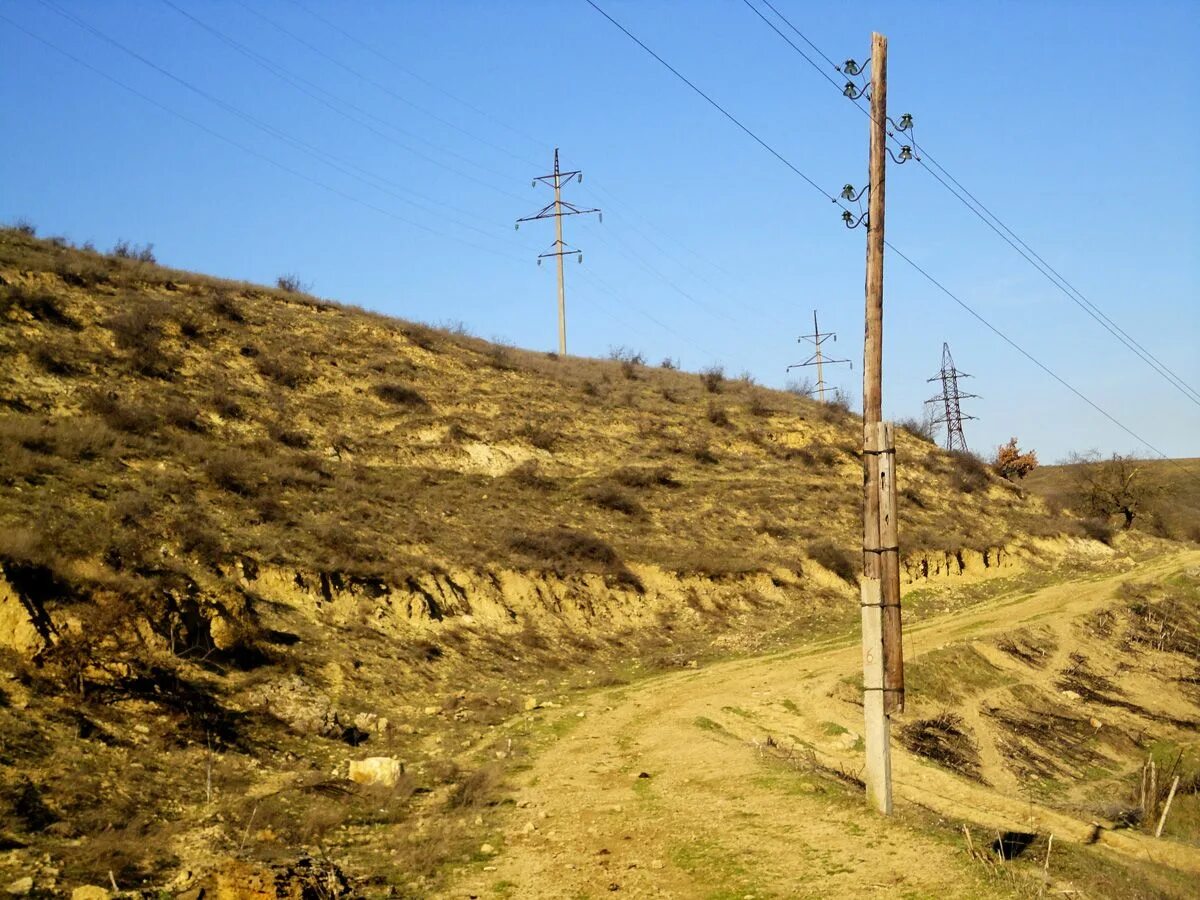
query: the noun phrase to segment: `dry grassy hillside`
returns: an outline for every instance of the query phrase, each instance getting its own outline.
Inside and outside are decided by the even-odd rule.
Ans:
[[[59,885],[117,878],[124,887],[190,883],[221,854],[285,865],[288,878],[308,879],[317,863],[296,860],[318,850],[385,887],[422,895],[447,858],[478,842],[475,810],[495,801],[496,759],[517,759],[536,734],[494,749],[495,731],[524,707],[619,674],[629,665],[675,665],[731,647],[762,647],[852,623],[860,490],[859,420],[846,411],[722,376],[525,352],[289,292],[208,278],[0,230],[0,723],[0,838],[16,871],[50,852]],[[899,437],[901,524],[910,580],[960,571],[974,560],[990,566],[1015,541],[1076,528],[977,464],[903,433]],[[345,764],[361,748],[407,761],[404,778],[382,796],[346,786]],[[400,824],[410,839],[388,842],[387,868],[368,863],[382,828]]]
[[[1128,471],[1134,474],[1131,496],[1138,504],[1134,528],[1173,539],[1200,542],[1200,458],[1186,459],[1128,460]],[[1043,466],[1034,470],[1025,481],[1025,485],[1054,508],[1074,508],[1082,515],[1090,514],[1086,486],[1081,476],[1081,467],[1111,465],[1111,460],[1098,459],[1094,462]]]
[[[236,555],[388,580],[442,567],[512,567],[615,573],[623,562],[651,563],[669,571],[723,573],[795,567],[827,541],[849,554],[856,544],[860,476],[858,419],[835,408],[739,381],[618,363],[529,353],[284,292],[196,277],[147,264],[68,249],[8,231],[0,244],[3,301],[4,515],[8,542],[40,541],[52,555],[136,560],[163,550],[214,568]],[[931,549],[994,546],[1036,528],[1041,511],[976,466],[901,434],[902,512],[907,547]]]

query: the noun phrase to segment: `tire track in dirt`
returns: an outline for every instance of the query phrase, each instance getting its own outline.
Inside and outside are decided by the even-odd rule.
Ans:
[[[553,898],[620,896],[689,898],[875,896],[1009,896],[1009,888],[970,866],[958,843],[919,827],[909,813],[918,805],[946,817],[1001,829],[1033,827],[1063,840],[1082,841],[1091,823],[954,775],[893,746],[898,815],[887,821],[868,813],[862,800],[763,756],[760,745],[765,739],[809,745],[824,765],[859,770],[863,756],[841,722],[859,722],[840,682],[858,672],[861,650],[849,640],[836,647],[809,648],[671,674],[592,696],[579,711],[586,717],[534,761],[514,792],[517,808],[505,846],[484,871],[472,870],[442,896]],[[1120,575],[1061,583],[1016,598],[1002,597],[916,625],[918,656],[954,639],[990,637],[1041,618],[1065,622],[1111,601],[1116,586],[1131,577],[1154,578],[1200,563],[1200,551],[1155,559]],[[1112,851],[1200,873],[1195,850],[1130,832],[1105,833],[1103,844]]]

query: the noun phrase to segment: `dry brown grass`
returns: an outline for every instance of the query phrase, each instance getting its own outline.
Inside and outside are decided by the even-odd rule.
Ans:
[[[574,633],[568,645],[541,626],[506,633],[453,627],[401,640],[376,629],[369,600],[435,572],[493,577],[503,568],[573,579],[600,575],[619,597],[643,588],[630,568],[638,563],[715,581],[784,568],[806,553],[850,582],[855,578],[861,477],[855,454],[862,424],[846,410],[728,378],[717,368],[700,374],[643,365],[645,360],[558,358],[482,341],[456,330],[402,322],[278,289],[223,281],[0,230],[0,564],[60,614],[66,609],[90,626],[86,640],[67,641],[27,677],[41,704],[69,692],[75,713],[129,742],[134,706],[161,732],[204,745],[207,729],[319,773],[322,784],[346,747],[337,737],[296,733],[266,719],[259,706],[228,703],[221,687],[296,674],[309,686],[341,676],[364,709],[404,692],[438,694],[439,727],[462,727],[461,738],[508,715],[509,706],[472,697],[446,706],[466,672],[472,688],[598,656],[638,653],[673,665],[689,639],[682,621],[660,616],[648,635]],[[928,444],[900,435],[908,492],[901,527],[908,540],[981,542],[1047,519],[1038,506],[991,482],[959,489],[956,462]],[[330,842],[399,823],[426,794],[380,798],[363,793],[318,807],[321,795],[298,791],[261,806],[246,845],[260,854],[280,845],[254,837],[262,829]],[[320,584],[358,585],[362,604],[317,629],[287,620],[288,608],[237,574],[260,566]],[[451,794],[447,831],[404,846],[400,859],[426,873],[462,847],[456,823],[494,795],[491,775],[446,771],[447,782],[413,775],[418,786]],[[62,738],[49,706],[20,721],[0,703],[0,750],[27,763]],[[746,604],[700,604],[713,630],[744,621],[760,598]],[[250,751],[228,751],[222,790],[244,796]],[[415,736],[370,736],[367,751],[406,756],[427,745]],[[218,809],[236,846],[254,807],[222,801]],[[194,801],[203,778],[186,766],[177,775],[157,771],[151,784],[172,784]],[[236,625],[236,640],[219,651],[207,625],[218,608]],[[157,840],[152,830],[120,835],[124,840]],[[116,828],[87,819],[97,834]]]

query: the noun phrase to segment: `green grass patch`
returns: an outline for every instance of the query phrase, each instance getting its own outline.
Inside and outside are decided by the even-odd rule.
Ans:
[[[969,643],[957,643],[922,655],[905,667],[905,688],[910,699],[929,703],[955,704],[982,691],[1014,683],[1014,678],[993,665]]]

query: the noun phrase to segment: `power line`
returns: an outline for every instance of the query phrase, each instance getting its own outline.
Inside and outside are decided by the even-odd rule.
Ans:
[[[836,202],[836,198],[829,194],[814,181],[795,166],[710,96],[692,82],[613,18],[592,0],[584,0],[592,7],[627,36],[717,110],[794,173],[832,202]]]
[[[385,177],[328,153],[312,144],[286,132],[227,102],[157,64],[96,28],[45,0],[39,0],[43,5],[181,86],[247,123],[341,173],[389,196],[443,218],[447,221],[491,239],[503,241],[500,237],[501,232],[490,232],[446,216],[438,207],[432,208],[404,197],[393,189],[416,196],[435,204],[440,202],[413,191]],[[451,169],[464,177],[472,177]]]
[[[1044,372],[1119,428],[1163,458],[1168,459],[1167,455],[1118,420],[1058,375],[996,327],[890,242],[885,242],[888,249],[895,253],[932,284],[1009,345],[1020,353]]]
[[[898,255],[927,279],[1007,343],[1090,406],[1130,435],[1160,456],[1167,458],[1165,454],[1148,441],[1138,435],[1051,370],[992,324],[891,243],[887,242],[886,246]],[[814,181],[683,75],[591,0],[584,0],[630,39],[687,85],[772,155],[827,199],[838,204],[837,198],[830,195]],[[849,209],[839,203],[847,213]]]
[[[315,12],[299,0],[289,0],[292,4],[345,38],[414,79],[470,110],[500,125],[513,133],[542,148],[549,147],[548,143],[530,135],[456,95],[408,68],[370,44],[344,29],[333,21]],[[526,158],[508,154],[519,161],[535,166],[539,164]]]
[[[347,114],[339,105],[343,105],[382,124],[392,127],[390,123],[357,105],[341,99],[309,80],[286,69],[214,27],[197,18],[178,6],[171,0],[160,1],[250,59],[255,63],[298,90],[302,93],[386,140],[390,140],[407,150],[435,164],[443,165],[436,160],[432,160],[404,144],[396,142],[389,136]],[[649,264],[644,258],[614,234],[611,238],[622,246],[616,248],[618,252],[627,256],[651,274],[659,278],[677,293],[709,314],[737,324],[737,320],[725,313],[719,307],[715,309],[692,295],[663,273]],[[312,44],[298,37],[254,10],[246,7],[251,12],[285,34],[340,66],[338,62],[315,48]],[[371,84],[382,87],[376,82],[361,75],[352,69],[347,70]],[[486,186],[492,188],[492,186],[450,168],[454,172]],[[491,236],[489,232],[464,224],[463,227]],[[507,191],[499,191],[507,196],[521,199]],[[333,102],[313,92],[315,91],[332,98]],[[602,242],[611,243],[608,239],[601,237]],[[453,154],[469,162],[465,157]],[[462,132],[473,137],[469,132]],[[489,146],[496,146],[484,141]]]
[[[443,161],[427,155],[345,112],[344,107],[409,137],[417,140],[439,151],[501,178],[507,177],[495,172],[452,150],[438,145],[400,127],[388,120],[375,115],[369,111],[322,88],[313,82],[277,63],[193,15],[170,0],[161,0],[161,2],[289,85],[343,117],[366,129],[377,136],[434,165],[489,189],[514,199],[521,199],[515,195],[453,167]]]
[[[401,103],[468,137],[518,161],[525,162],[522,158],[489,141],[470,132],[413,102],[389,87],[341,61],[311,42],[299,36],[256,9],[239,0],[234,0],[238,5],[269,25],[308,49],[316,55],[350,74],[354,77],[384,93]],[[509,178],[506,174],[472,163],[490,174],[503,179]]]
[[[348,114],[340,107],[345,106],[388,127],[394,127],[390,123],[355,104],[340,98],[308,79],[289,70],[221,31],[196,17],[170,0],[160,1],[199,27],[208,32],[275,76],[310,98],[386,140],[390,141],[424,159],[480,184],[496,190],[493,186],[428,157]],[[737,320],[725,313],[719,308],[713,308],[699,300],[653,266],[614,233],[611,238],[621,245],[617,250],[669,285],[674,291],[709,314],[737,324]],[[254,14],[293,39],[339,65],[336,60],[319,51],[312,45],[253,10],[246,7]],[[348,163],[347,164],[371,177],[432,202],[438,202],[403,187],[380,176]],[[494,237],[491,233],[464,223],[457,223],[464,227],[489,237]],[[360,75],[352,69],[347,69],[372,85],[379,86],[377,82]],[[515,199],[522,199],[508,191],[497,191]],[[215,98],[205,94],[206,98],[216,102]],[[322,152],[306,144],[311,151]],[[401,201],[419,206],[401,197]],[[609,239],[601,237],[603,243],[610,243]],[[466,215],[473,215],[466,211],[458,210]],[[465,157],[453,154],[469,162]],[[555,247],[560,252],[563,247]],[[462,132],[473,137],[469,132]],[[490,146],[496,146],[484,141]]]
[[[909,135],[923,169],[1057,288],[1070,300],[1192,402],[1200,406],[1200,393],[1118,325],[1049,264],[984,204],[973,195],[922,146]],[[843,88],[792,41],[749,0],[742,2],[841,93]],[[835,63],[768,0],[762,0],[786,25],[819,53],[835,70],[842,71],[842,67]],[[859,95],[851,98],[858,110],[869,117],[871,113],[861,105]],[[954,187],[925,164],[925,157],[953,183]],[[889,137],[899,142],[890,128]]]
[[[406,217],[312,177],[222,133],[150,96],[34,32],[0,12],[0,20],[33,40],[162,112],[280,171],[366,209],[439,237],[454,241],[467,247],[518,262],[523,258],[475,244]],[[641,309],[606,283],[597,278],[590,278],[586,272],[581,273],[585,280],[594,282],[591,287],[599,294],[645,318],[671,336],[706,355],[712,356],[712,351],[703,348],[665,323]],[[632,329],[629,323],[605,310],[605,315]]]
[[[316,13],[297,0],[290,0],[293,4],[334,31],[408,75],[480,115],[535,143],[541,144],[545,143],[528,135],[521,130],[496,118],[485,111],[428,80],[404,66],[392,57],[382,53],[334,22]],[[630,258],[652,275],[662,280],[675,291],[710,315],[734,321],[731,317],[697,299],[660,271],[653,267],[614,232],[611,238],[600,236],[601,243],[610,244],[613,240],[622,246],[613,248],[619,253]],[[670,239],[690,254],[730,278],[736,277],[707,257],[690,249],[675,238]],[[671,259],[684,270],[688,272],[688,266],[674,259],[631,222],[630,227],[637,231],[666,258]],[[311,46],[277,24],[269,20],[256,10],[246,7],[251,12],[294,39]],[[610,192],[597,185],[595,179],[590,178],[592,185],[614,200],[618,200]],[[621,209],[628,206],[622,199],[609,205],[610,216],[614,205]],[[764,316],[764,322],[773,322],[769,316]],[[749,306],[739,301],[738,306]]]
[[[105,72],[0,13],[0,20],[45,46],[156,108],[261,161],[300,180],[318,187],[341,198],[435,236],[458,242],[470,248],[520,262],[520,257],[467,241],[406,217],[349,193],[291,167],[208,126],[158,101],[121,80]]]

